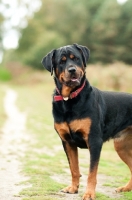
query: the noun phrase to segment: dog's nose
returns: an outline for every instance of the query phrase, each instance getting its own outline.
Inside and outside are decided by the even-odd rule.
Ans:
[[[75,73],[76,72],[76,68],[73,66],[72,66],[68,68],[68,72],[71,73]]]

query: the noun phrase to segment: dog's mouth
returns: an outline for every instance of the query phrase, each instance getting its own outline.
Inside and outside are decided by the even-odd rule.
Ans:
[[[62,79],[63,81],[63,85],[64,84],[70,87],[74,87],[80,85],[81,79],[82,77],[78,75],[71,75],[73,76],[63,77]]]
[[[84,74],[83,70],[75,68],[77,69],[74,71],[70,71],[66,70],[62,73],[60,75],[59,79],[61,83],[71,88],[74,88],[80,85],[82,78]]]
[[[63,97],[69,97],[72,90],[73,91],[76,87],[80,86],[82,78],[83,78],[84,74],[85,73],[81,70],[75,70],[77,71],[73,73],[69,73],[68,71],[65,71],[62,73],[61,74],[59,78],[59,79],[62,84],[62,89],[61,93]]]
[[[69,74],[68,78],[73,82],[78,82],[80,78],[81,75],[78,73],[72,73],[74,74]]]
[[[74,77],[71,77],[70,81],[74,83],[80,83],[80,77],[72,76]]]

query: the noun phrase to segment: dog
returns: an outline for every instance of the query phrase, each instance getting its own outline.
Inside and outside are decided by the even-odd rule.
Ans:
[[[102,91],[90,85],[89,81],[86,77],[86,68],[90,53],[89,49],[84,46],[76,44],[61,47],[50,52],[42,59],[42,63],[47,70],[52,74],[54,73],[54,80],[56,87],[53,96],[53,109],[52,109],[54,121],[54,127],[61,139],[64,150],[68,159],[71,172],[72,180],[71,185],[63,189],[62,192],[67,193],[78,193],[79,181],[81,175],[79,170],[78,153],[78,148],[85,148],[89,149],[90,155],[90,164],[86,191],[83,196],[82,200],[94,200],[95,198],[96,179],[100,155],[103,143],[104,142],[110,139],[114,139],[114,146],[119,156],[128,166],[132,174],[132,94],[118,92]],[[130,181],[124,186],[117,189],[117,192],[132,191],[132,175]]]

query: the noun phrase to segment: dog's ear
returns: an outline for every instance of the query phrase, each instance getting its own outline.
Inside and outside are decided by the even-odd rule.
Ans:
[[[54,64],[53,61],[54,63],[54,56],[55,50],[53,50],[47,54],[42,60],[41,62],[46,69],[50,72],[51,72],[51,77],[53,73]]]
[[[76,44],[73,44],[76,48],[80,50],[82,54],[84,65],[86,68],[86,64],[89,58],[90,54],[90,50],[85,46],[79,45],[75,43]]]

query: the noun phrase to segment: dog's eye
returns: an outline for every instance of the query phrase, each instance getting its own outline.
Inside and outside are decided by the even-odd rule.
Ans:
[[[66,62],[66,60],[62,60],[61,59],[60,64],[65,64]]]
[[[76,57],[73,58],[74,61],[78,61],[80,59]]]

